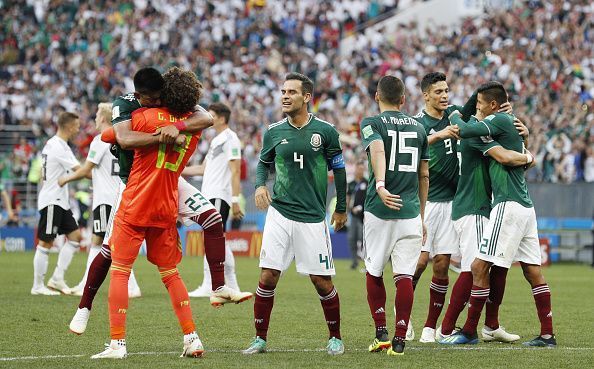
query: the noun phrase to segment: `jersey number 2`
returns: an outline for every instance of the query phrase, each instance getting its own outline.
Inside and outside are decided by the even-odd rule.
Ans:
[[[191,138],[189,134],[185,134],[186,137],[185,144],[179,146],[174,144],[173,151],[180,153],[175,163],[169,162],[165,162],[165,157],[167,153],[167,144],[159,144],[158,156],[157,157],[156,167],[159,169],[165,168],[174,172],[177,172],[189,146],[190,140]]]
[[[388,135],[392,137],[391,143],[390,156],[388,166],[388,170],[393,171],[395,170],[396,158],[396,152],[397,140],[398,142],[398,154],[411,154],[411,164],[398,164],[398,172],[416,172],[418,165],[418,147],[406,146],[406,139],[417,139],[417,132],[400,132],[392,130],[388,130]]]

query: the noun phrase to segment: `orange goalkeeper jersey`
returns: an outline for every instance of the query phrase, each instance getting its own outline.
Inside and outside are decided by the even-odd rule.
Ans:
[[[186,143],[182,146],[161,144],[133,150],[135,151],[132,169],[117,212],[117,218],[130,224],[138,226],[165,228],[175,224],[178,212],[178,178],[195,150],[201,133],[193,135],[186,133]],[[179,119],[172,115],[164,108],[143,108],[135,110],[132,116],[132,130],[153,133],[159,128],[175,122]]]

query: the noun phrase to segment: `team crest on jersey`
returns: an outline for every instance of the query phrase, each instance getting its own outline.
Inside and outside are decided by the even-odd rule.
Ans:
[[[321,136],[317,133],[313,133],[315,134],[312,134],[310,142],[314,151],[318,151],[322,143]]]

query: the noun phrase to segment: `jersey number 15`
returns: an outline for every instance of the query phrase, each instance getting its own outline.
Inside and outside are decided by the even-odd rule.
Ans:
[[[406,146],[406,139],[417,139],[418,137],[417,132],[402,132],[391,130],[387,130],[388,135],[392,138],[391,143],[390,154],[388,166],[388,170],[393,171],[395,170],[396,163],[397,147],[398,145],[398,154],[411,154],[411,164],[399,164],[397,170],[400,172],[417,172],[418,162],[418,147]]]

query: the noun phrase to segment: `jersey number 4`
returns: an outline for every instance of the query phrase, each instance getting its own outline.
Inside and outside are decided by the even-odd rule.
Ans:
[[[417,139],[418,137],[417,132],[402,132],[391,130],[386,131],[391,138],[392,136],[389,161],[388,166],[388,170],[395,171],[397,150],[399,154],[411,154],[411,164],[399,164],[397,170],[400,172],[417,172],[418,162],[418,147],[406,146],[406,139]]]

